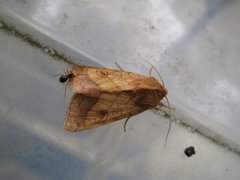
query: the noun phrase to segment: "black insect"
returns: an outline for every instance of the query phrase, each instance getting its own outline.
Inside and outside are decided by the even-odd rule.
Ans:
[[[193,146],[189,146],[191,147],[187,147],[184,151],[185,155],[188,157],[192,156],[192,155],[196,154],[195,150]]]
[[[61,83],[65,83],[67,80],[72,78],[72,74],[67,74],[65,75],[61,75],[59,79],[59,80]]]

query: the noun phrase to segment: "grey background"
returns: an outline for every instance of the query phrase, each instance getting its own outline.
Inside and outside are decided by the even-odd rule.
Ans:
[[[101,1],[64,1],[60,0],[46,1],[11,0],[0,2],[1,29],[0,34],[0,80],[1,84],[0,99],[0,179],[7,179],[162,179],[211,179],[236,179],[239,175],[239,155],[227,150],[232,147],[235,151],[240,151],[239,136],[240,123],[239,118],[239,52],[240,45],[239,30],[239,1],[208,0],[202,1]],[[52,49],[63,53],[76,63],[100,66],[115,67],[114,62],[118,63],[126,70],[148,75],[150,66],[146,61],[151,62],[160,72],[169,91],[169,99],[172,106],[177,109],[171,115],[177,122],[189,124],[191,128],[186,128],[174,122],[168,141],[167,148],[163,146],[168,124],[168,119],[164,118],[163,113],[158,114],[148,111],[136,116],[129,121],[127,128],[127,133],[123,133],[123,121],[118,122],[91,130],[77,133],[70,133],[63,130],[63,122],[71,92],[64,100],[64,85],[60,84],[54,74],[62,73],[67,64],[50,56]],[[13,26],[20,31],[31,35],[32,38],[44,44],[45,48],[36,48],[16,37],[16,32],[5,33],[2,22]],[[184,148],[190,145],[194,145],[198,153],[189,159],[183,153]],[[195,129],[205,136],[191,131]],[[217,145],[224,142],[225,147]],[[214,144],[210,139],[219,142]]]

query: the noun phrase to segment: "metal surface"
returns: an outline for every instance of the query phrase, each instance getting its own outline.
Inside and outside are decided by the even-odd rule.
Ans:
[[[177,124],[173,124],[166,149],[163,145],[169,121],[163,117],[148,111],[133,118],[128,122],[127,133],[123,133],[123,125],[122,121],[88,131],[77,133],[65,132],[62,127],[70,92],[64,101],[64,86],[52,75],[62,73],[66,64],[53,58],[56,51],[63,53],[76,63],[114,67],[114,62],[118,63],[123,69],[148,75],[149,65],[146,61],[151,62],[160,72],[169,90],[169,97],[171,105],[176,108],[172,115],[174,119],[189,124],[204,135],[239,151],[240,147],[239,140],[240,136],[239,105],[240,96],[239,85],[239,60],[240,55],[239,20],[240,16],[239,1],[208,0],[197,2],[188,1],[129,1],[123,2],[103,1],[65,1],[59,0],[49,1],[12,0],[8,1],[0,1],[0,17],[1,23],[0,40],[0,80],[1,84],[0,103],[0,179],[126,179],[200,179],[204,178],[225,179],[236,179],[239,175],[240,156],[210,141],[197,133],[191,132]],[[30,34],[33,39],[44,44],[40,48],[32,47],[29,42],[20,40],[14,31],[6,33],[2,22],[15,27],[20,32]],[[194,146],[197,154],[189,158],[185,156],[183,150],[189,146]]]

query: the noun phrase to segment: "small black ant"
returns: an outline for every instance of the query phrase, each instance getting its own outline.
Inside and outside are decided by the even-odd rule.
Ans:
[[[64,83],[68,80],[72,78],[73,74],[64,74],[66,75],[61,75],[59,79],[60,84],[61,83]]]

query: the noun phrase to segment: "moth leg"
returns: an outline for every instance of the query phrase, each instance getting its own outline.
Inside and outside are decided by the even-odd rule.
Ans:
[[[115,61],[115,65],[121,70],[124,71],[123,68],[121,68]]]
[[[126,132],[126,127],[127,123],[130,118],[129,116],[125,121],[124,124],[124,132]]]
[[[70,68],[71,66],[70,65],[64,69],[64,71],[66,75],[70,74]]]
[[[67,81],[66,85],[65,83],[64,96],[64,98],[65,100],[67,88],[69,83],[69,81]]]
[[[170,132],[171,126],[171,119],[169,118],[169,124],[167,132],[165,139],[164,146],[166,147],[168,137]],[[170,114],[170,109],[173,110],[175,110],[175,108],[173,108],[168,105],[169,106],[162,104],[164,103],[159,102],[158,104],[160,107],[164,107],[169,109],[169,114],[165,114],[169,117],[171,117],[169,116]]]
[[[171,127],[171,119],[169,119],[169,124],[167,132],[165,139],[164,146],[166,147],[167,142],[170,131]]]
[[[164,107],[168,109],[175,110],[175,108],[169,106],[164,104],[161,102],[160,102],[157,104],[161,107],[159,108]]]

